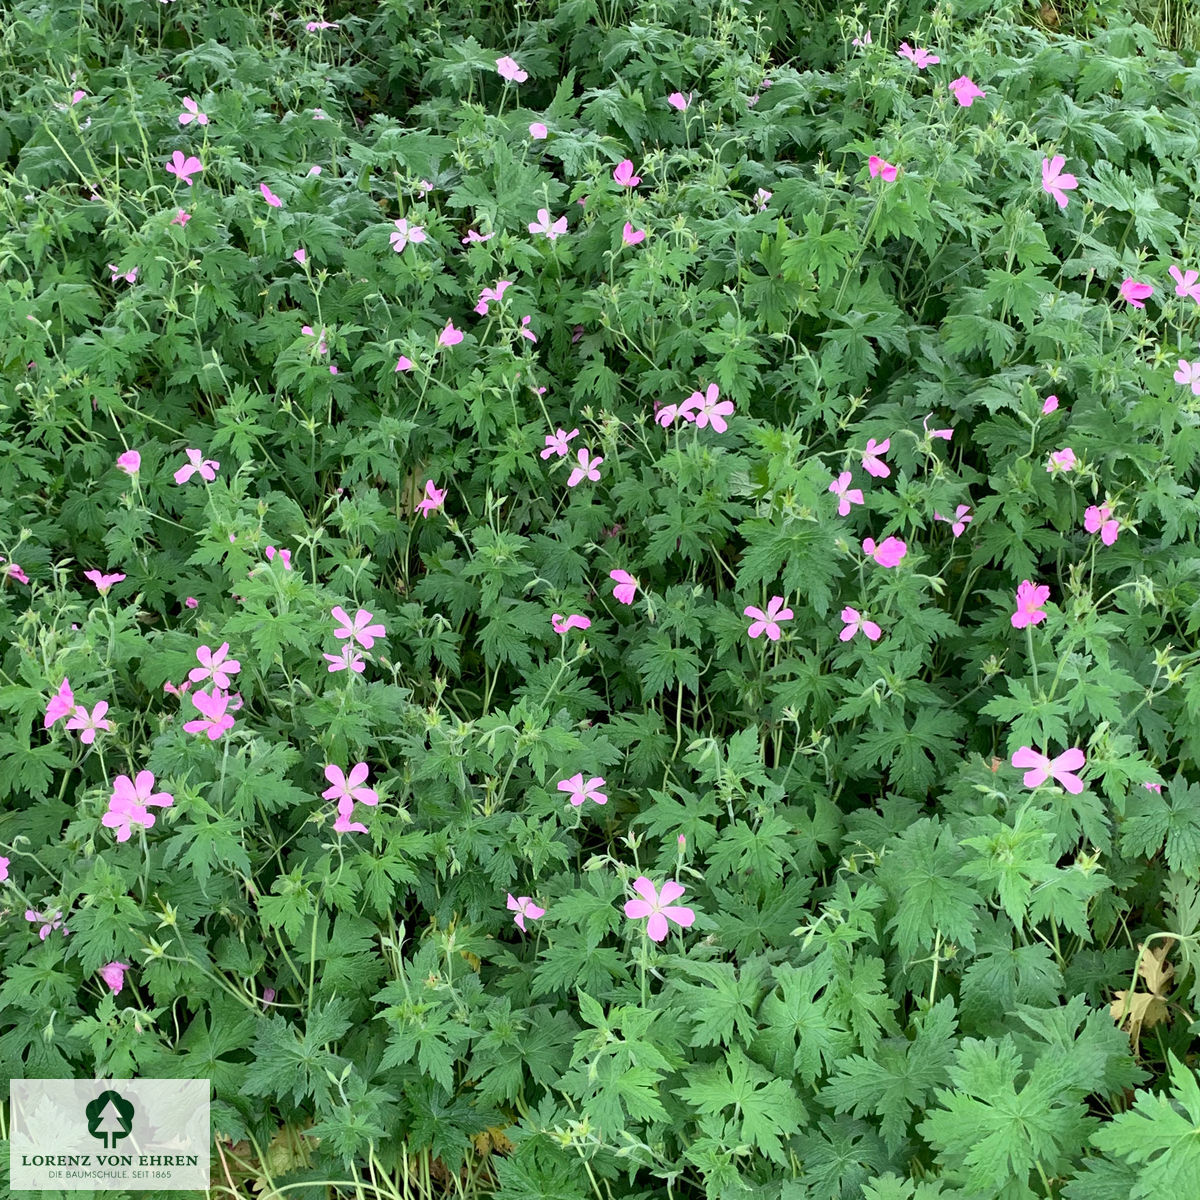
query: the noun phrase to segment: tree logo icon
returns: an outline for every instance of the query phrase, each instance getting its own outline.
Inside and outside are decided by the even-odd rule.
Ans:
[[[106,1090],[85,1106],[85,1113],[89,1133],[94,1137],[102,1140],[106,1149],[114,1149],[117,1141],[130,1134],[135,1113],[134,1105],[114,1090]]]

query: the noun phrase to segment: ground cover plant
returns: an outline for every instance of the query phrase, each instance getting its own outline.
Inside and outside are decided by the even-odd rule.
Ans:
[[[1131,18],[1068,37],[1002,4],[821,11],[790,2],[564,0],[538,5],[385,2],[318,10],[135,0],[63,6],[17,0],[0,30],[0,363],[0,1077],[209,1077],[214,1093],[213,1197],[761,1197],[773,1200],[1127,1200],[1200,1187],[1194,1009],[1200,997],[1200,504],[1200,71]]]

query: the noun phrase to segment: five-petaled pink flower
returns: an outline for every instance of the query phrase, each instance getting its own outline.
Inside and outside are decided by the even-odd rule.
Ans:
[[[1052,760],[1046,755],[1038,752],[1027,746],[1022,746],[1013,755],[1011,761],[1015,768],[1027,770],[1022,780],[1025,787],[1037,788],[1052,777],[1068,794],[1077,795],[1083,791],[1084,783],[1073,773],[1085,766],[1085,756],[1082,750],[1076,747],[1070,748]]]
[[[103,717],[110,707],[106,701],[99,701],[95,705],[90,715],[85,705],[76,705],[66,725],[67,730],[81,730],[80,739],[83,744],[93,744],[98,731],[111,731],[113,727],[111,722]]]
[[[522,83],[528,79],[528,75],[512,57],[505,56],[495,60],[498,73],[507,81]]]
[[[1178,383],[1190,387],[1193,394],[1200,395],[1200,361],[1190,363],[1184,359],[1178,359],[1178,368],[1174,373],[1174,380]]]
[[[95,585],[102,596],[107,594],[108,590],[116,583],[122,581],[126,578],[125,574],[118,572],[110,574],[104,574],[97,570],[84,571],[84,576]]]
[[[907,42],[902,42],[897,52],[897,56],[911,60],[920,69],[924,69],[928,66],[940,63],[940,58],[933,54],[929,50],[910,47]]]
[[[1154,289],[1151,284],[1137,281],[1129,276],[1120,284],[1119,295],[1132,306],[1141,309],[1145,308],[1144,300],[1154,293]]]
[[[226,691],[231,685],[233,675],[240,672],[240,662],[236,660],[228,660],[229,642],[223,642],[214,653],[208,645],[201,645],[196,652],[197,659],[203,665],[190,669],[188,678],[194,683],[199,683],[211,678],[215,687]]]
[[[233,717],[227,710],[231,699],[228,693],[214,690],[211,696],[206,690],[189,693],[192,704],[203,716],[183,724],[184,731],[191,733],[204,732],[212,742],[218,740],[224,732],[232,728],[235,722]]]
[[[481,292],[479,301],[473,311],[480,315],[488,315],[490,302],[500,302],[506,289],[512,285],[512,281],[500,279],[494,288],[485,287]]]
[[[561,217],[556,221],[552,222],[548,208],[542,208],[537,211],[537,222],[528,224],[530,234],[544,233],[552,242],[567,232],[567,219],[565,215]]]
[[[136,782],[124,774],[116,776],[108,808],[101,818],[102,825],[117,831],[116,838],[119,843],[129,841],[134,823],[149,829],[154,824],[156,819],[147,806],[170,807],[173,803],[173,796],[165,792],[153,792],[154,775],[146,769],[136,776]]]
[[[686,403],[693,414],[691,418],[699,429],[705,428],[710,422],[716,433],[724,433],[728,427],[725,417],[733,415],[735,405],[728,399],[718,402],[719,392],[717,383],[709,383],[703,396],[699,391],[693,392]]]
[[[593,482],[599,481],[600,475],[598,468],[604,461],[604,457],[598,456],[592,458],[589,450],[581,448],[577,453],[577,466],[573,468],[568,478],[568,487],[574,487],[585,478]]]
[[[649,917],[646,928],[646,934],[652,941],[661,942],[667,937],[669,920],[684,928],[690,927],[696,917],[691,907],[675,905],[671,903],[684,895],[685,888],[675,880],[665,881],[660,891],[656,889],[652,881],[643,875],[633,881],[633,887],[639,898],[628,900],[623,907],[626,917],[633,920]]]
[[[626,158],[618,164],[613,173],[613,178],[619,185],[635,189],[641,181],[641,177],[634,174],[634,166],[632,160]]]
[[[573,429],[569,434],[559,427],[553,435],[545,435],[545,447],[540,453],[540,457],[544,460],[553,455],[563,457],[569,453],[568,443],[579,434],[578,428]]]
[[[1077,459],[1073,451],[1069,446],[1051,453],[1046,468],[1047,472],[1054,474],[1058,471],[1070,471],[1077,465]]]
[[[265,182],[260,184],[260,191],[269,206],[279,208],[283,206],[283,202],[272,190]]]
[[[351,770],[348,777],[338,765],[329,764],[324,767],[324,776],[331,785],[322,794],[323,798],[339,800],[339,804],[348,801],[351,806],[356,802],[374,806],[378,804],[379,797],[374,789],[363,786],[369,773],[369,766],[364,762],[359,762]]]
[[[206,125],[210,122],[207,114],[199,110],[197,103],[192,97],[185,97],[183,101],[184,113],[179,114],[178,121],[180,125],[185,126],[194,121],[199,125]]]
[[[1042,186],[1044,191],[1053,197],[1061,209],[1065,209],[1068,204],[1067,191],[1077,188],[1078,184],[1075,176],[1068,173],[1062,173],[1062,168],[1065,164],[1065,157],[1056,154],[1053,158],[1044,158],[1042,166]]]
[[[177,210],[177,214],[170,224],[177,224],[183,227],[192,217],[183,208]]]
[[[421,513],[426,519],[432,513],[442,508],[449,488],[439,490],[431,480],[427,480],[425,486],[425,496],[418,504],[415,511]]]
[[[198,472],[203,480],[210,482],[215,480],[220,464],[218,460],[205,460],[201,449],[189,448],[185,451],[190,462],[173,473],[176,484],[183,484],[194,474]]]
[[[136,450],[127,450],[119,456],[116,461],[117,467],[132,477],[137,474],[140,468],[141,460],[140,453]]]
[[[890,469],[882,460],[880,456],[886,453],[890,447],[890,438],[885,439],[882,443],[877,443],[875,439],[870,438],[862,457],[862,466],[871,476],[884,479],[890,475]]]
[[[580,807],[587,800],[591,800],[600,805],[604,805],[607,801],[607,795],[598,790],[605,785],[605,780],[600,777],[593,777],[584,782],[582,771],[569,779],[560,782],[557,786],[557,790],[569,793],[571,806]]]
[[[331,673],[346,669],[362,674],[365,670],[365,660],[360,656],[355,648],[350,642],[343,647],[341,654],[333,655],[326,653],[322,655],[329,663],[328,671]]]
[[[893,536],[889,536],[881,543],[877,545],[872,538],[865,539],[862,544],[863,551],[880,565],[886,568],[896,567],[906,555],[907,547],[905,541]]]
[[[968,77],[964,75],[952,81],[948,86],[960,106],[970,107],[976,99],[983,98],[987,95]]]
[[[1190,297],[1200,305],[1200,271],[1193,269],[1182,271],[1178,266],[1172,265],[1169,269],[1170,276],[1176,281],[1175,294],[1180,297]]]
[[[124,973],[130,969],[130,964],[117,961],[112,961],[99,968],[98,972],[103,980],[109,987],[113,995],[119,994],[123,987]]]
[[[840,640],[848,641],[856,635],[860,630],[872,641],[878,640],[881,636],[881,629],[878,624],[863,617],[859,611],[847,605],[840,614],[841,619],[845,624],[839,635]]]
[[[859,489],[851,489],[849,485],[852,479],[852,472],[844,471],[830,483],[828,491],[839,497],[838,515],[846,516],[850,513],[852,504],[862,505],[864,501],[863,492]]]
[[[1085,528],[1087,532],[1094,533],[1099,532],[1103,545],[1110,546],[1116,541],[1120,529],[1119,521],[1113,517],[1111,508],[1107,503],[1099,506],[1089,506],[1085,512]]]
[[[543,916],[546,910],[536,905],[530,896],[523,896],[515,898],[508,892],[507,897],[507,909],[515,913],[514,920],[515,924],[525,933],[526,928],[524,923],[525,919],[535,920]]]
[[[565,634],[573,628],[586,629],[590,628],[591,619],[578,614],[570,614],[564,618],[562,614],[554,613],[552,617],[552,626],[555,632],[561,635]]]
[[[461,244],[465,245],[486,243],[495,236],[494,231],[485,235],[479,233],[473,229],[469,229],[466,236],[461,239]]]
[[[688,93],[686,96],[679,92],[673,92],[667,97],[667,101],[670,106],[681,112],[686,110],[689,106],[693,97],[693,93]]]
[[[1047,615],[1042,608],[1048,600],[1050,593],[1049,585],[1036,585],[1025,579],[1018,587],[1016,594],[1017,609],[1011,616],[1012,627],[1020,629],[1037,624],[1046,619]]]
[[[394,221],[395,229],[389,236],[389,240],[395,252],[399,253],[403,251],[408,244],[421,244],[427,241],[427,235],[423,227],[414,224],[410,226],[407,219],[398,219]]]
[[[65,676],[57,693],[52,697],[48,703],[44,719],[44,728],[48,729],[60,719],[72,713],[75,707],[74,696],[68,680]]]
[[[335,629],[334,636],[339,639],[349,638],[368,650],[373,647],[375,639],[386,636],[385,627],[380,623],[371,624],[373,614],[364,609],[358,609],[353,620],[340,605],[331,609],[331,614],[339,623],[339,628]]]
[[[897,178],[898,167],[894,164],[888,162],[879,156],[871,155],[868,160],[869,174],[872,179],[881,174],[885,181],[891,182]]]
[[[613,594],[615,599],[619,602],[627,605],[632,603],[639,583],[634,576],[624,569],[616,569],[609,572],[609,578],[615,582]]]
[[[192,176],[203,170],[203,164],[197,156],[185,156],[181,151],[177,150],[173,153],[172,160],[166,164],[166,171],[177,176],[179,180],[191,187],[194,181]]]
[[[745,606],[744,615],[753,618],[747,632],[750,639],[756,639],[765,632],[769,640],[777,641],[781,638],[780,622],[791,620],[794,616],[793,610],[784,607],[784,596],[772,596],[769,601],[765,612],[754,606]]]
[[[443,347],[452,347],[462,342],[465,335],[454,327],[452,320],[448,320],[446,327],[440,333],[437,340],[437,345]]]
[[[622,239],[625,245],[632,246],[636,245],[643,241],[646,235],[646,230],[635,230],[630,222],[626,221],[623,226]]]
[[[951,525],[953,536],[957,539],[964,531],[967,523],[971,522],[970,505],[957,505],[954,517],[946,517],[935,511],[934,516],[935,520],[943,521]]]

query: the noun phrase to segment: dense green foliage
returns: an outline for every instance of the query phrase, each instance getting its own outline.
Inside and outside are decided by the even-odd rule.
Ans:
[[[993,3],[854,18],[784,0],[552,0],[539,4],[384,1],[321,14],[182,0],[14,1],[0,44],[0,1075],[212,1078],[215,1196],[761,1197],[765,1200],[1120,1200],[1200,1191],[1200,1105],[1191,1014],[1200,998],[1200,361],[1200,72],[1131,21],[1068,38]],[[985,94],[966,106],[949,84],[964,75]]]

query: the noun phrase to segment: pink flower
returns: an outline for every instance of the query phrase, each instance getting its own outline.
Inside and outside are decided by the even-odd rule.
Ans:
[[[1085,512],[1085,530],[1091,533],[1100,532],[1102,543],[1109,547],[1116,541],[1120,527],[1118,521],[1113,518],[1111,508],[1107,503],[1099,506],[1089,506]]]
[[[719,391],[717,383],[710,383],[703,396],[698,390],[689,397],[687,403],[695,412],[694,421],[698,428],[705,428],[710,422],[716,433],[724,433],[728,428],[725,417],[732,415],[734,411],[734,405],[731,400],[718,401]]]
[[[1061,173],[1066,159],[1059,154],[1051,158],[1044,158],[1042,166],[1042,185],[1044,192],[1053,196],[1061,210],[1068,206],[1067,191],[1078,187],[1075,175]]]
[[[395,229],[389,236],[389,240],[395,252],[399,253],[403,251],[408,244],[419,244],[424,243],[428,240],[427,235],[423,227],[416,225],[410,226],[407,219],[398,219],[394,221]]]
[[[178,121],[181,126],[185,126],[194,121],[199,125],[207,125],[209,121],[208,115],[200,111],[196,101],[190,97],[185,97],[182,103],[186,111],[178,116]]]
[[[753,618],[747,632],[752,641],[765,633],[769,640],[777,641],[781,638],[780,622],[791,620],[794,616],[793,610],[784,607],[784,598],[780,596],[772,596],[765,611],[753,606],[745,606],[744,615]]]
[[[868,160],[869,174],[873,178],[881,174],[885,181],[891,182],[897,178],[898,167],[875,155],[871,155]]]
[[[349,638],[367,650],[373,647],[375,639],[386,636],[386,630],[382,624],[372,624],[372,614],[364,609],[359,609],[352,620],[340,605],[331,609],[331,615],[340,623],[340,627],[334,631],[334,636],[339,639]]]
[[[43,942],[51,931],[62,928],[64,935],[71,933],[63,924],[60,911],[56,910],[52,913],[41,914],[29,908],[24,914],[27,921],[36,923],[40,921],[44,923],[39,931],[39,937]]]
[[[619,185],[635,189],[641,181],[641,177],[634,174],[633,162],[629,158],[620,162],[613,172],[613,178]]]
[[[519,331],[521,337],[535,344],[539,341],[536,336],[528,327],[532,319],[531,315],[526,315],[521,318],[521,327]]]
[[[515,913],[514,922],[522,931],[526,933],[525,919],[535,920],[543,916],[546,910],[533,903],[531,897],[525,896],[514,898],[511,893],[507,893],[507,909]]]
[[[902,42],[897,52],[897,56],[909,59],[920,69],[924,69],[928,66],[940,63],[940,58],[929,51],[924,49],[914,49],[906,42]]]
[[[1142,785],[1148,790],[1151,790],[1161,795],[1162,788],[1161,784],[1150,782],[1146,782]]]
[[[1059,400],[1057,395],[1052,394],[1047,397],[1044,402],[1042,408],[1042,414],[1047,415],[1057,410],[1059,406]]]
[[[112,731],[112,723],[103,718],[109,707],[106,701],[98,701],[89,716],[86,706],[76,705],[65,727],[69,730],[81,730],[80,739],[83,744],[93,744],[98,731]]]
[[[410,371],[414,369],[414,363],[406,355],[401,355],[398,360],[397,364],[395,368],[395,372]]]
[[[1046,755],[1038,752],[1027,746],[1022,746],[1013,755],[1011,761],[1015,768],[1027,770],[1022,783],[1029,788],[1037,788],[1052,777],[1068,794],[1077,795],[1083,791],[1084,783],[1073,773],[1085,766],[1085,754],[1078,748],[1070,748],[1052,760]]]
[[[141,459],[140,454],[137,450],[127,450],[116,459],[116,466],[132,477],[137,474],[140,468]]]
[[[1178,383],[1189,386],[1195,395],[1200,395],[1200,361],[1190,363],[1184,359],[1178,359],[1179,366],[1174,375],[1174,380]]]
[[[320,176],[322,172],[322,167],[319,165],[312,165],[307,173],[308,177],[316,176]],[[320,117],[314,116],[314,119],[328,119],[322,114]],[[313,111],[317,113],[321,111],[318,109]]]
[[[328,345],[326,339],[326,331],[323,326],[319,334],[315,332],[312,326],[305,324],[302,328],[302,334],[306,336],[315,338],[317,341],[317,351],[320,356],[328,353]]]
[[[260,184],[260,191],[269,206],[279,208],[283,206],[282,200],[272,191],[265,182]]]
[[[577,453],[577,460],[579,465],[573,468],[568,478],[568,487],[574,487],[585,478],[594,482],[599,481],[600,477],[598,466],[605,461],[599,456],[592,458],[589,451],[581,448]]]
[[[194,474],[198,472],[203,480],[210,482],[216,478],[216,472],[220,466],[219,460],[204,460],[202,452],[198,449],[190,448],[185,451],[190,463],[178,469],[174,474],[176,484],[183,484]]]
[[[622,238],[625,245],[633,246],[638,244],[643,241],[646,235],[646,230],[635,230],[630,222],[626,221],[623,227]]]
[[[861,630],[869,640],[874,641],[879,639],[881,635],[881,629],[879,625],[862,617],[858,610],[851,607],[845,607],[840,614],[845,626],[839,634],[840,641],[848,641]]]
[[[589,799],[600,805],[604,805],[607,801],[607,795],[597,790],[605,785],[605,780],[600,777],[592,777],[585,783],[581,772],[568,779],[561,782],[557,785],[557,790],[569,793],[571,806],[578,807]]]
[[[567,220],[565,215],[552,223],[548,209],[542,208],[537,211],[538,222],[534,223],[529,223],[528,228],[531,234],[543,233],[552,241],[556,240],[558,236],[565,234],[567,230]]]
[[[89,94],[85,90],[79,89],[73,92],[71,96],[71,104],[75,105]]]
[[[28,577],[20,565],[14,561],[3,565],[3,573],[4,577],[11,576],[24,584],[30,583]],[[0,564],[5,561],[0,557]]]
[[[668,920],[686,929],[693,924],[696,915],[690,907],[673,905],[671,902],[681,897],[686,889],[674,880],[665,881],[660,892],[656,890],[655,885],[646,876],[639,876],[633,883],[633,887],[640,898],[627,900],[624,907],[626,917],[633,920],[649,917],[645,933],[655,942],[662,942],[668,934]]]
[[[1175,294],[1180,297],[1190,297],[1200,304],[1200,271],[1189,269],[1183,273],[1178,266],[1172,265],[1169,269],[1170,276],[1176,281]]]
[[[869,28],[862,37],[857,37],[852,40],[853,47],[864,47],[872,44],[872,36]]]
[[[206,691],[199,691],[190,694],[191,703],[203,716],[185,723],[182,728],[188,733],[204,732],[212,742],[218,740],[222,733],[234,727],[234,718],[226,711],[231,698],[228,694],[214,690],[211,695]]]
[[[297,263],[303,266],[306,262],[307,258],[306,250],[302,247],[294,251],[292,256]]]
[[[365,662],[351,643],[347,643],[343,648],[340,655],[331,655],[326,652],[323,656],[329,663],[328,671],[332,673],[346,669],[362,674],[365,670]]]
[[[437,342],[438,346],[450,348],[462,342],[464,338],[464,334],[453,326],[452,320],[448,320],[447,326],[441,332],[438,337]]]
[[[694,93],[688,93],[686,96],[679,92],[673,92],[666,98],[669,105],[678,111],[684,111],[689,107]]]
[[[567,433],[559,427],[553,435],[545,435],[545,448],[540,453],[540,457],[544,460],[553,455],[563,457],[569,453],[568,443],[579,434],[578,427]]]
[[[156,817],[147,810],[149,805],[167,807],[173,805],[173,795],[163,792],[153,793],[154,777],[152,773],[144,770],[137,775],[135,782],[123,773],[115,778],[108,809],[100,820],[103,826],[117,830],[117,842],[128,842],[134,823],[148,828],[154,825]]]
[[[322,31],[339,27],[339,23],[320,20],[310,20],[305,27],[307,32],[313,32]]]
[[[693,397],[699,397],[698,391],[686,400],[675,404],[661,405],[656,402],[655,420],[661,427],[665,428],[679,416],[690,422],[694,420],[692,410]]]
[[[838,496],[839,500],[838,514],[844,517],[850,513],[852,504],[862,505],[864,501],[863,492],[859,489],[850,489],[849,485],[852,479],[852,472],[844,471],[830,483],[828,491]]]
[[[472,229],[469,229],[466,236],[461,240],[461,244],[466,245],[474,243],[485,243],[495,236],[494,232],[483,235]]]
[[[9,873],[8,869],[11,861],[9,857],[0,856],[0,882],[8,881]]]
[[[111,276],[110,282],[115,283],[119,278],[123,278],[129,283],[135,283],[138,275],[138,268],[134,268],[124,273],[115,265],[110,263],[105,265],[110,270]]]
[[[609,578],[616,583],[613,594],[615,599],[619,602],[627,605],[632,604],[635,593],[639,585],[635,577],[623,569],[616,569],[609,572]]]
[[[768,203],[772,197],[773,193],[763,188],[758,188],[752,197],[759,212],[765,211]]]
[[[508,56],[496,59],[496,68],[498,72],[505,80],[521,84],[527,80],[528,75],[515,60]]]
[[[148,770],[143,770],[133,779],[123,774],[117,775],[114,780],[111,799],[124,799],[146,806],[169,807],[173,805],[173,795],[165,792],[154,792],[155,776]]]
[[[326,765],[324,769],[325,778],[332,785],[322,793],[323,799],[337,799],[340,804],[348,800],[351,806],[356,802],[372,806],[378,805],[378,793],[373,789],[362,786],[366,780],[369,773],[369,766],[364,762],[359,762],[352,768],[348,777],[344,773],[342,768],[332,764]]]
[[[117,961],[112,961],[100,967],[98,972],[104,981],[109,987],[114,995],[119,994],[123,987],[124,973],[130,969],[130,965]]]
[[[934,511],[934,519],[951,524],[953,536],[957,539],[964,531],[966,526],[972,519],[969,505],[959,505],[953,518],[942,516],[939,512]]]
[[[548,134],[547,126],[541,122],[534,122],[529,125],[529,135],[534,140],[543,140],[547,138]]]
[[[414,511],[419,512],[427,519],[430,514],[442,508],[449,489],[438,489],[431,480],[427,480],[425,486],[425,494],[424,499],[420,501]]]
[[[48,702],[44,720],[44,728],[48,729],[60,719],[70,714],[75,708],[74,697],[67,678],[65,676],[57,693]]]
[[[954,80],[948,85],[959,105],[965,107],[970,107],[976,99],[985,97],[986,93],[980,89],[969,77],[963,75]]]
[[[225,691],[231,686],[232,676],[240,672],[240,661],[226,659],[230,644],[224,641],[214,653],[208,645],[202,645],[196,650],[197,659],[203,665],[190,669],[188,677],[192,683],[199,683],[211,678],[215,687]]]
[[[886,439],[881,443],[877,443],[874,438],[870,438],[862,458],[862,466],[871,476],[884,479],[890,475],[890,469],[879,456],[887,452],[890,447],[890,438]]]
[[[1069,446],[1051,453],[1046,468],[1047,472],[1053,474],[1059,471],[1070,471],[1076,466],[1077,460],[1073,451]]]
[[[1034,585],[1031,581],[1025,580],[1019,586],[1016,592],[1016,610],[1011,617],[1012,626],[1019,629],[1037,624],[1046,619],[1047,614],[1042,610],[1050,595],[1049,585]]]
[[[556,613],[552,615],[552,626],[555,632],[561,635],[567,634],[573,627],[585,630],[589,628],[591,624],[590,619],[577,614],[571,614],[564,619],[562,614]]]
[[[1130,277],[1126,277],[1120,286],[1119,293],[1122,299],[1126,300],[1131,306],[1141,309],[1145,308],[1143,301],[1153,293],[1154,289],[1151,284],[1136,281]]]
[[[290,571],[293,569],[291,565],[291,551],[288,549],[277,550],[275,546],[270,545],[265,548],[265,555],[268,561],[273,561],[277,554],[281,559],[285,571]]]
[[[195,609],[198,605],[198,601],[193,597],[188,596],[185,601],[186,606],[191,609]]]
[[[900,563],[907,553],[906,544],[899,538],[890,536],[877,546],[872,538],[865,539],[862,545],[863,552],[873,558],[881,566],[888,568],[895,567]]]
[[[512,285],[512,281],[502,279],[497,282],[495,288],[484,288],[481,293],[479,301],[473,310],[480,315],[488,315],[490,302],[500,302],[505,291]]]
[[[171,162],[166,164],[166,170],[170,173],[176,175],[179,180],[190,187],[194,181],[192,176],[203,170],[203,164],[197,156],[186,156],[177,149],[173,154]]]
[[[191,215],[181,208],[178,209],[176,217],[171,222],[172,225],[177,224],[183,227],[191,219]]]
[[[123,573],[103,574],[97,570],[84,571],[84,577],[94,583],[101,595],[106,595],[112,585],[127,578]]]

